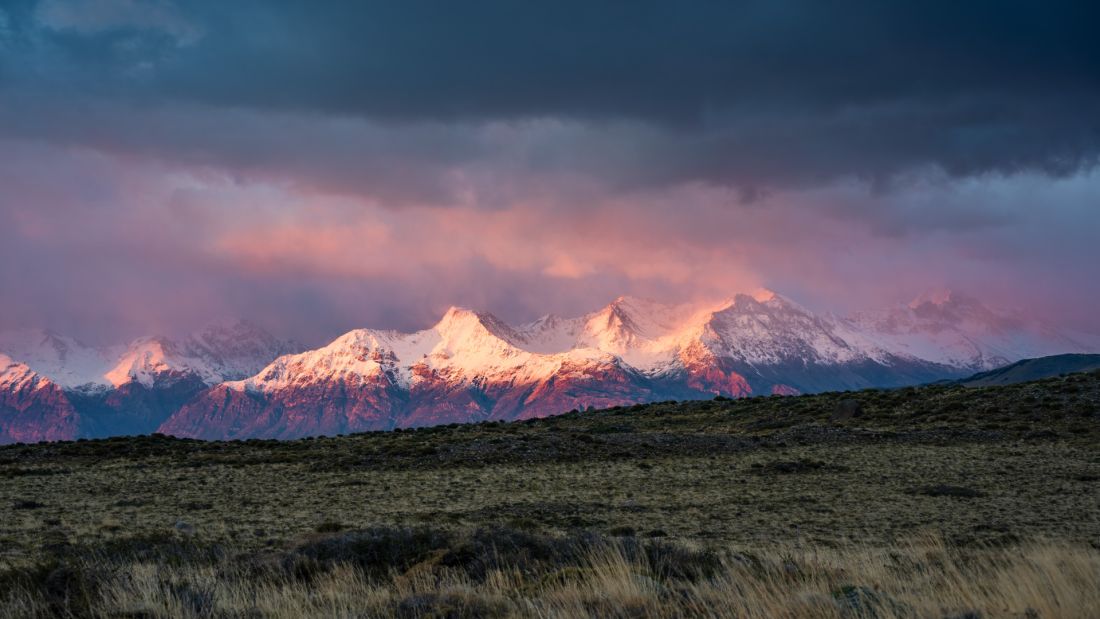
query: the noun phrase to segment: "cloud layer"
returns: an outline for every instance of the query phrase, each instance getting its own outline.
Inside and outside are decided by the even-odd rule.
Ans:
[[[0,8],[0,285],[5,308],[0,327],[42,323],[99,340],[151,329],[178,330],[217,315],[244,314],[313,342],[355,325],[421,327],[452,302],[478,306],[521,320],[542,309],[579,312],[626,292],[662,297],[720,296],[763,284],[835,310],[900,300],[930,286],[953,285],[1078,326],[1097,329],[1100,204],[1100,44],[1090,31],[1100,11],[1087,3],[1012,3],[747,2],[511,3],[354,2],[325,12],[306,2],[171,2],[167,0],[17,1]]]

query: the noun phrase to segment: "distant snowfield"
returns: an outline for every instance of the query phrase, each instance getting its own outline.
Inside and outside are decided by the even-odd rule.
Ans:
[[[180,340],[145,336],[125,345],[92,348],[71,337],[43,330],[0,332],[0,351],[13,363],[19,363],[65,389],[110,389],[133,381],[149,386],[164,373],[195,374],[210,386],[224,382],[233,389],[269,391],[300,383],[384,374],[406,388],[427,371],[457,380],[487,379],[532,382],[574,365],[616,364],[651,378],[680,370],[686,365],[724,357],[756,367],[789,363],[828,365],[868,361],[888,366],[901,360],[932,363],[964,371],[982,371],[1021,359],[1070,352],[1100,352],[1100,336],[1061,330],[1019,313],[994,310],[967,296],[945,291],[920,296],[910,304],[843,317],[815,313],[772,291],[762,290],[713,303],[672,305],[623,296],[595,312],[571,318],[548,315],[516,328],[487,313],[452,307],[434,327],[412,333],[367,329],[352,330],[322,348],[304,352],[247,322],[214,326]]]
[[[909,304],[847,317],[815,313],[780,295],[760,290],[713,303],[668,304],[624,296],[591,313],[575,317],[547,316],[515,327],[488,313],[453,307],[432,327],[411,333],[369,329],[353,329],[320,348],[305,351],[246,322],[214,326],[183,338],[143,337],[125,345],[94,348],[57,333],[33,330],[0,334],[0,443],[58,440],[155,432],[204,439],[291,438],[487,420],[512,420],[555,415],[572,409],[601,408],[650,401],[806,393],[909,385],[965,376],[1022,359],[1061,353],[1100,352],[1100,337],[1061,331],[1017,313],[991,310],[972,298],[950,293],[919,299]]]
[[[623,296],[601,309],[579,317],[546,316],[514,328],[490,314],[452,307],[434,327],[412,333],[361,329],[350,332],[319,349],[280,358],[255,376],[227,384],[236,390],[277,391],[293,385],[347,380],[348,376],[387,376],[403,387],[411,387],[427,372],[461,381],[480,380],[524,384],[556,375],[571,364],[613,363],[648,377],[656,377],[719,358],[732,359],[755,367],[798,363],[823,366],[867,362],[890,366],[904,361],[936,364],[964,372],[984,370],[1024,358],[1069,352],[1100,351],[1100,336],[1063,332],[1016,313],[994,311],[963,295],[944,293],[897,307],[845,317],[818,315],[772,291],[757,291],[715,303],[671,305]]]
[[[73,338],[47,330],[35,329],[0,332],[0,351],[10,358],[25,364],[33,371],[65,389],[76,390],[103,390],[134,382],[150,387],[157,376],[167,373],[195,374],[208,384],[216,384],[228,379],[239,378],[254,374],[280,355],[295,351],[298,347],[292,343],[280,341],[247,321],[214,325],[178,341],[163,337],[141,337],[127,344],[93,348]]]

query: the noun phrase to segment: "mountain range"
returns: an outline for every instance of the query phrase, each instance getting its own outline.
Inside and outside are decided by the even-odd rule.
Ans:
[[[577,409],[664,400],[796,393],[897,386],[961,378],[1023,359],[1054,354],[1100,352],[1099,336],[1060,330],[1017,312],[997,311],[966,295],[945,291],[926,294],[905,305],[843,317],[815,313],[776,293],[762,290],[717,302],[671,305],[622,296],[599,310],[572,319],[551,315],[514,327],[488,313],[451,307],[434,327],[411,333],[357,328],[314,351],[280,339],[247,322],[214,326],[184,338],[146,337],[122,346],[89,347],[70,337],[39,330],[0,333],[0,442],[27,442],[155,432],[208,439],[289,438],[484,420],[509,420],[546,416]]]
[[[1068,374],[1100,370],[1100,354],[1063,354],[1031,359],[1024,359],[996,369],[979,373],[957,382],[965,386],[974,387],[986,387],[1015,384]]]

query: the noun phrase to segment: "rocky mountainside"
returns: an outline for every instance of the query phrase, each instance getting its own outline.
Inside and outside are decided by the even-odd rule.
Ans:
[[[161,426],[161,432],[206,438],[251,436],[281,438],[314,434],[333,434],[407,426],[551,415],[579,406],[601,406],[653,398],[647,379],[614,355],[592,349],[580,349],[551,354],[535,353],[519,348],[523,335],[490,315],[452,307],[434,327],[410,334],[365,329],[348,332],[324,348],[279,358],[254,377],[217,386],[186,405]]]
[[[0,351],[27,364],[63,388],[96,391],[136,381],[148,387],[161,380],[187,375],[196,375],[209,384],[243,378],[254,374],[280,355],[300,350],[298,345],[280,340],[250,322],[240,321],[235,323],[213,324],[198,332],[179,339],[157,336],[139,338],[127,344],[102,347],[87,346],[78,340],[47,330],[29,330],[0,332]]]
[[[713,303],[670,305],[624,296],[596,311],[572,319],[551,315],[514,327],[487,313],[452,307],[433,327],[412,333],[364,329],[350,331],[323,347],[303,352],[246,323],[219,326],[182,339],[142,338],[124,347],[95,349],[51,332],[0,333],[0,350],[9,358],[0,442],[158,431],[175,435],[206,438],[295,437],[494,419],[507,420],[546,416],[576,409],[663,400],[797,393],[896,386],[964,377],[1011,361],[1056,352],[1100,352],[1100,337],[1064,333],[1017,313],[995,311],[968,297],[951,293],[928,294],[907,305],[845,317],[815,313],[780,295],[764,290]],[[36,414],[42,421],[37,435],[32,430]]]
[[[911,384],[965,376],[1002,358],[1048,345],[1087,350],[1089,344],[1074,341],[1048,330],[1032,336],[1029,325],[953,297],[924,301],[907,308],[909,322],[890,318],[890,312],[846,318],[816,314],[779,295],[766,291],[710,304],[667,305],[623,296],[597,311],[573,319],[549,315],[515,328],[489,314],[452,307],[434,327],[410,334],[366,329],[349,332],[321,349],[280,358],[249,379],[222,383],[186,404],[159,428],[168,434],[206,438],[295,437],[491,419],[509,420],[552,415],[574,408],[601,407],[644,401],[795,393]]]
[[[1021,360],[1003,367],[980,373],[959,381],[963,385],[971,387],[983,387],[1021,383],[1073,373],[1090,371],[1100,369],[1100,354],[1064,354],[1032,359]]]
[[[79,416],[63,389],[25,364],[16,361],[4,354],[0,354],[0,443],[27,442],[69,439],[79,435],[81,426]]]
[[[989,308],[976,299],[953,291],[935,291],[920,296],[908,304],[884,310],[857,314],[849,320],[853,327],[892,351],[955,367],[970,369],[975,372],[993,369],[1021,359],[1055,355],[1070,352],[1092,352],[1100,350],[1100,337],[1055,328],[1018,311],[1000,311]]]
[[[66,439],[152,432],[186,402],[208,387],[254,374],[280,355],[300,349],[292,343],[280,341],[256,326],[243,322],[214,325],[183,338],[143,337],[121,346],[90,347],[75,339],[46,330],[28,330],[0,333],[0,352],[8,362],[0,383],[0,442]]]

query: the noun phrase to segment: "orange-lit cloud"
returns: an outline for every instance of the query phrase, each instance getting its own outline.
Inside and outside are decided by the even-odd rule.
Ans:
[[[1100,195],[1097,172],[1056,179],[1026,174],[965,180],[919,176],[890,192],[850,179],[811,189],[773,190],[747,201],[729,188],[703,183],[681,183],[658,188],[609,188],[584,178],[527,172],[507,179],[476,167],[448,166],[439,172],[449,189],[428,199],[394,206],[366,190],[336,192],[259,169],[240,175],[219,167],[106,154],[92,150],[8,141],[0,152],[0,236],[5,258],[0,264],[0,284],[6,308],[0,327],[41,324],[92,335],[179,329],[221,315],[245,315],[313,343],[359,325],[410,328],[426,325],[451,303],[495,311],[510,320],[528,320],[545,311],[567,314],[589,310],[623,293],[670,299],[717,298],[766,286],[818,307],[842,310],[901,301],[928,287],[953,284],[996,302],[1028,306],[1088,328],[1100,295],[1088,256],[1095,246],[1087,222]]]

